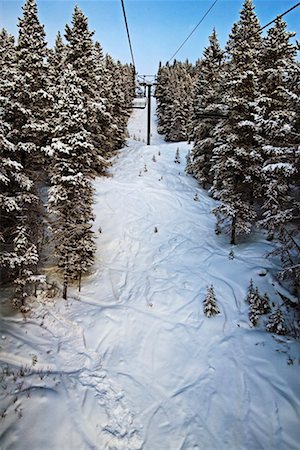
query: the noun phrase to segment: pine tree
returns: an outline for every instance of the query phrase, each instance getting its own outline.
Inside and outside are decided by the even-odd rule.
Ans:
[[[70,281],[77,279],[80,290],[82,274],[88,271],[89,267],[93,264],[95,248],[91,223],[93,219],[92,205],[93,201],[93,190],[91,181],[97,156],[91,133],[87,131],[87,124],[89,117],[86,111],[81,79],[77,75],[72,66],[68,66],[60,80],[58,92],[58,99],[55,109],[55,120],[54,137],[51,145],[46,149],[52,160],[51,169],[51,187],[49,193],[49,213],[53,215],[52,226],[55,244],[55,253],[58,259],[58,265],[63,273],[64,279],[63,297],[67,299],[67,289]]]
[[[248,293],[246,298],[246,302],[249,303],[249,311],[248,313],[250,322],[254,326],[256,326],[260,316],[270,312],[270,303],[268,295],[265,293],[262,297],[260,294],[258,288],[254,288],[253,284],[253,280],[251,279],[249,284]]]
[[[216,143],[216,139],[213,133],[219,119],[215,117],[201,118],[201,115],[205,115],[223,113],[226,106],[221,102],[224,95],[222,91],[222,79],[224,68],[224,53],[221,49],[214,29],[212,34],[209,38],[210,44],[204,51],[203,58],[200,71],[195,89],[194,100],[194,132],[193,130],[194,145],[191,156],[192,162],[190,170],[198,181],[205,187],[208,184],[212,184],[212,176],[211,172],[212,160],[212,151]]]
[[[7,123],[0,123],[0,214],[1,218],[0,225],[0,244],[1,248],[0,267],[6,271],[1,274],[6,273],[7,279],[13,279],[16,287],[13,303],[17,307],[23,307],[27,296],[30,291],[31,277],[35,272],[39,257],[36,245],[35,227],[30,226],[30,220],[32,209],[37,207],[38,199],[32,192],[32,182],[24,173],[24,169],[20,163],[15,160],[15,145],[8,141],[6,137],[8,133],[9,127]]]
[[[264,217],[261,223],[264,227],[268,228],[271,234],[280,231],[281,227],[291,220],[294,208],[290,190],[291,181],[296,171],[295,160],[296,143],[291,133],[296,112],[293,107],[293,94],[289,88],[289,81],[293,75],[296,52],[296,48],[289,40],[295,35],[286,31],[286,24],[282,18],[278,18],[274,26],[268,31],[268,35],[264,42],[264,47],[261,53],[261,62],[262,68],[260,76],[262,88],[258,101],[258,114],[259,134],[264,154],[264,164],[263,171],[265,179],[263,188],[265,200],[263,204]]]
[[[16,50],[16,71],[14,75],[14,93],[11,99],[11,109],[9,112],[9,120],[12,125],[12,130],[9,136],[13,142],[18,145],[18,149],[21,155],[21,162],[27,170],[32,172],[35,169],[40,170],[45,164],[41,147],[46,143],[49,138],[50,132],[47,120],[52,100],[48,89],[46,56],[47,56],[44,27],[40,24],[35,0],[27,0],[23,8],[23,16],[19,21],[19,33],[18,42]]]
[[[253,280],[251,279],[249,284],[248,291],[246,299],[245,298],[246,303],[251,304],[255,302],[256,294],[253,283]]]
[[[13,250],[13,260],[10,256],[10,261],[14,263],[14,269],[16,273],[16,277],[14,281],[16,287],[15,292],[15,296],[13,300],[13,305],[17,308],[24,309],[26,300],[32,281],[32,277],[36,272],[36,268],[39,261],[39,255],[37,247],[32,241],[32,232],[28,226],[19,225],[14,233]]]
[[[207,293],[203,302],[203,308],[204,314],[208,317],[210,317],[220,313],[219,309],[217,305],[213,284],[207,288]]]
[[[186,157],[186,163],[185,172],[188,174],[193,174],[193,166],[191,158],[191,154],[189,150],[188,151]]]
[[[117,63],[108,55],[106,55],[105,62],[106,77],[105,88],[105,95],[107,99],[108,108],[108,112],[111,118],[110,123],[111,127],[110,136],[110,148],[112,153],[119,149],[126,143],[127,124],[130,114],[132,101],[133,89],[132,85],[133,81],[133,73],[131,67],[122,66],[121,63]]]
[[[165,141],[180,141],[187,140],[191,134],[191,119],[193,115],[193,107],[192,102],[194,87],[194,79],[195,75],[193,67],[188,61],[181,63],[174,61],[172,66],[167,65],[164,67],[160,66],[159,69],[155,94],[157,101],[158,133],[165,134]]]
[[[56,38],[54,49],[49,50],[48,55],[49,74],[49,78],[52,89],[55,89],[56,84],[64,69],[66,62],[66,47],[62,39],[60,32],[58,32]]]
[[[71,64],[79,79],[85,102],[85,108],[88,119],[85,126],[87,132],[91,133],[93,144],[98,153],[102,158],[103,165],[99,165],[99,158],[96,158],[94,169],[101,173],[105,171],[106,162],[105,161],[107,151],[106,146],[107,139],[105,135],[108,118],[104,99],[100,96],[99,89],[99,81],[97,78],[97,58],[94,44],[92,39],[94,32],[89,31],[87,19],[81,10],[76,6],[73,13],[71,26],[67,25],[65,35],[67,41],[66,54],[66,63]]]
[[[179,148],[178,146],[176,150],[174,162],[178,164],[180,164],[180,157]]]
[[[163,134],[167,131],[167,112],[170,108],[170,104],[172,100],[172,95],[170,79],[171,79],[171,71],[169,65],[163,66],[162,67],[160,62],[157,78],[157,84],[155,92],[155,95],[157,103],[157,110],[158,128],[157,126],[158,133]]]
[[[300,285],[300,247],[297,243],[296,236],[298,232],[298,220],[300,208],[300,204],[296,193],[299,188],[299,150],[300,134],[297,130],[297,118],[300,108],[300,98],[293,86],[297,86],[297,80],[298,66],[295,60],[297,47],[290,40],[295,34],[286,31],[286,24],[282,18],[277,18],[275,24],[268,32],[261,54],[261,68],[260,81],[262,88],[257,104],[258,133],[263,152],[263,167],[262,172],[264,176],[262,187],[264,201],[262,205],[263,216],[259,224],[267,229],[271,238],[279,238],[281,244],[275,253],[280,254],[283,264],[282,277],[292,279],[296,295]]]
[[[266,330],[271,333],[274,333],[279,335],[283,335],[287,334],[287,329],[285,325],[283,316],[281,311],[279,308],[269,316],[268,324],[267,322],[266,326]]]
[[[229,118],[217,129],[216,138],[220,141],[213,151],[213,172],[214,178],[212,192],[215,198],[221,200],[222,204],[213,210],[220,224],[225,224],[231,236],[230,243],[235,244],[237,235],[250,233],[256,214],[253,202],[259,195],[256,189],[259,185],[261,158],[258,147],[256,132],[254,101],[256,97],[258,88],[257,80],[258,66],[258,57],[261,47],[260,26],[251,0],[245,0],[239,22],[234,25],[227,48],[230,58],[230,62],[225,81],[225,87],[227,94],[226,102],[229,108]]]
[[[31,291],[31,276],[36,273],[39,258],[41,235],[41,204],[37,195],[37,178],[39,181],[44,159],[41,150],[41,145],[48,137],[49,128],[46,123],[49,100],[47,89],[46,67],[44,59],[46,54],[43,27],[39,23],[35,1],[29,0],[23,8],[24,14],[19,23],[19,34],[18,45],[14,48],[14,40],[3,30],[1,34],[1,49],[0,62],[1,66],[0,83],[1,111],[0,144],[1,174],[0,178],[1,190],[0,200],[2,253],[0,262],[8,277],[14,280],[16,288],[14,302],[16,306],[24,307],[26,298]]]
[[[173,72],[173,82],[172,86],[173,92],[173,100],[166,111],[169,113],[168,121],[168,125],[165,130],[165,139],[168,141],[183,141],[188,139],[189,133],[189,119],[193,111],[192,107],[193,85],[193,81],[190,73],[189,72],[189,64],[178,63],[174,65]]]

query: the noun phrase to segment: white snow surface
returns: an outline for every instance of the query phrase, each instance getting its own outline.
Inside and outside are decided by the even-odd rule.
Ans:
[[[234,248],[234,260],[228,257],[231,247],[226,236],[216,236],[214,232],[214,218],[210,211],[216,204],[193,178],[184,174],[185,156],[191,146],[186,143],[166,143],[157,135],[153,116],[152,145],[147,147],[142,141],[145,137],[146,110],[135,110],[129,125],[129,134],[141,140],[128,139],[128,144],[115,159],[109,178],[100,178],[96,181],[95,222],[98,249],[93,274],[84,280],[82,291],[71,290],[69,300],[48,299],[39,294],[26,317],[11,311],[7,303],[9,288],[2,289],[1,364],[5,373],[0,373],[1,431],[0,448],[4,450],[83,450],[87,449],[112,450],[266,450],[299,449],[300,435],[299,344],[288,337],[276,337],[264,331],[263,325],[254,329],[250,327],[247,315],[248,306],[244,301],[250,279],[276,303],[281,303],[277,291],[287,294],[273,279],[274,263],[264,257],[272,245],[259,233]],[[202,305],[207,287],[213,282],[220,314],[212,318],[205,318]],[[180,151],[181,164],[174,164],[177,146]]]

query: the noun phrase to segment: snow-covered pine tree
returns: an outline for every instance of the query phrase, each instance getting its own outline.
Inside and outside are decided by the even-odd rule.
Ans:
[[[254,288],[252,279],[250,280],[246,302],[249,303],[249,309],[248,316],[249,314],[249,319],[253,326],[256,326],[260,316],[269,312],[270,312],[270,303],[268,295],[265,293],[262,297],[260,294],[258,288]]]
[[[3,28],[0,32],[0,62],[1,74],[3,70],[7,70],[12,64],[14,58],[15,52],[15,40],[13,36],[8,33],[6,29]]]
[[[248,290],[248,291],[246,299],[245,298],[246,303],[251,304],[255,302],[256,292],[254,288],[253,281],[251,278],[249,285]]]
[[[107,99],[107,108],[111,118],[110,145],[111,151],[113,152],[119,149],[125,144],[127,128],[127,123],[130,115],[133,95],[133,72],[131,68],[124,66],[119,62],[116,63],[109,55],[106,55],[105,60],[106,80],[105,85],[105,95]]]
[[[191,137],[191,119],[193,116],[193,107],[192,100],[193,98],[195,71],[191,64],[187,61],[183,63],[178,62],[175,60],[172,66],[167,65],[165,66],[160,66],[158,72],[157,85],[155,94],[157,101],[158,133],[165,134],[166,141],[179,141],[186,140]]]
[[[20,32],[18,48],[14,48],[14,40],[4,29],[1,33],[0,42],[0,122],[0,158],[1,162],[0,177],[0,216],[1,256],[0,265],[5,268],[3,274],[15,282],[16,289],[14,301],[14,305],[24,307],[26,296],[30,293],[31,277],[36,271],[38,259],[38,248],[40,233],[40,208],[35,186],[33,180],[37,174],[35,167],[42,159],[39,154],[40,150],[40,128],[45,122],[37,111],[37,102],[43,97],[39,91],[46,83],[46,78],[37,76],[39,72],[34,57],[30,52],[36,51],[36,60],[39,61],[39,51],[43,45],[42,27],[38,23],[37,13],[34,2],[28,2],[24,7],[24,18],[20,20]],[[37,32],[37,37],[32,36],[33,30]],[[41,101],[40,108],[46,105]],[[33,81],[36,75],[36,86]]]
[[[296,34],[286,31],[286,24],[283,19],[278,17],[264,40],[264,46],[261,52],[261,66],[260,77],[261,90],[257,104],[257,111],[258,133],[263,152],[263,167],[262,171],[264,176],[262,188],[264,200],[262,204],[263,217],[259,224],[267,229],[270,237],[276,236],[281,242],[281,246],[275,252],[281,255],[284,267],[282,275],[293,280],[296,293],[300,286],[300,247],[297,243],[295,237],[298,232],[299,204],[296,193],[299,188],[299,166],[298,168],[300,134],[298,134],[295,125],[297,121],[297,104],[299,109],[300,99],[292,88],[297,72],[297,64],[295,60],[297,49],[290,39]]]
[[[166,111],[168,125],[165,130],[165,140],[174,142],[187,140],[189,136],[189,120],[193,112],[192,102],[193,94],[193,80],[190,71],[189,63],[175,63],[173,69],[172,85],[173,93],[172,102],[168,105],[168,109]]]
[[[171,70],[167,62],[167,66],[162,66],[160,62],[157,77],[157,87],[156,85],[155,95],[157,103],[157,110],[158,128],[157,126],[158,133],[163,134],[166,132],[167,126],[167,112],[170,106],[170,102],[172,101],[172,94],[170,78],[171,78]]]
[[[58,98],[55,109],[54,137],[51,144],[46,150],[51,160],[51,187],[49,191],[49,212],[53,216],[52,227],[55,244],[55,252],[58,259],[58,265],[63,273],[64,279],[63,297],[67,299],[67,291],[70,280],[77,279],[80,290],[82,274],[88,271],[94,260],[95,245],[91,228],[93,217],[92,207],[93,201],[93,189],[91,183],[92,174],[95,173],[95,162],[98,156],[93,141],[92,133],[86,130],[89,117],[85,109],[86,105],[82,87],[82,82],[70,64],[65,70],[59,81],[58,92]]]
[[[84,97],[86,114],[88,115],[88,120],[85,125],[86,129],[91,135],[93,140],[93,144],[98,153],[103,159],[99,167],[99,158],[96,159],[95,164],[93,168],[100,173],[104,172],[107,165],[105,161],[107,150],[107,138],[104,133],[107,128],[108,117],[105,104],[105,99],[100,96],[97,75],[97,60],[94,43],[92,39],[94,32],[89,31],[87,18],[76,5],[72,17],[72,26],[66,25],[65,37],[67,41],[66,52],[66,63],[71,64],[77,75],[81,83],[81,87]]]
[[[45,167],[45,160],[41,151],[41,147],[46,143],[49,138],[50,132],[49,124],[47,120],[48,115],[51,108],[52,98],[49,93],[48,82],[48,76],[46,59],[47,53],[44,28],[39,21],[37,8],[35,0],[27,0],[23,8],[23,17],[19,19],[19,35],[16,50],[16,68],[13,79],[14,83],[14,92],[11,99],[11,107],[9,113],[9,121],[12,125],[12,129],[10,134],[10,138],[18,147],[21,157],[21,162],[25,169],[31,172],[38,171]],[[36,179],[36,175],[31,175]]]
[[[31,277],[36,271],[36,267],[39,259],[36,244],[34,243],[36,240],[35,236],[36,228],[31,226],[29,218],[31,218],[32,209],[37,207],[38,199],[32,192],[33,183],[24,173],[22,165],[15,159],[16,153],[14,144],[9,141],[6,137],[9,133],[9,125],[1,120],[0,125],[0,238],[0,245],[1,251],[0,264],[2,275],[5,279],[9,279],[14,281],[16,287],[13,302],[14,306],[19,307],[24,307],[26,298],[30,291]]]
[[[211,114],[224,113],[225,106],[222,102],[222,98],[224,94],[222,91],[222,77],[224,69],[224,51],[221,50],[215,29],[209,38],[210,44],[204,51],[203,58],[201,62],[201,70],[198,76],[194,96],[194,120],[193,129],[194,146],[191,155],[192,164],[189,170],[202,185],[204,187],[208,184],[212,184],[212,175],[210,171],[212,163],[212,150],[215,145],[216,139],[213,132],[219,120],[215,117],[201,118],[201,114]]]
[[[177,147],[176,150],[174,161],[175,163],[180,164],[180,156],[179,147]]]
[[[283,316],[281,311],[278,307],[275,312],[272,313],[269,317],[268,323],[266,325],[266,330],[271,333],[274,333],[279,335],[283,335],[287,334],[287,329],[285,325]]]
[[[207,288],[207,292],[205,298],[203,302],[203,308],[204,314],[208,317],[210,317],[220,313],[220,311],[218,307],[216,299],[213,285],[211,285]]]
[[[235,244],[237,235],[250,233],[256,214],[253,202],[259,195],[261,158],[256,135],[255,110],[254,102],[258,91],[257,75],[259,70],[258,58],[261,47],[260,25],[255,13],[253,4],[251,0],[245,0],[239,21],[234,25],[227,48],[227,52],[230,58],[230,64],[225,79],[226,102],[229,109],[228,118],[218,128],[216,135],[218,142],[213,151],[213,164],[212,169],[214,177],[212,191],[214,198],[221,200],[222,204],[213,210],[217,218],[219,226],[225,224],[231,236],[230,243]]]
[[[66,47],[63,42],[62,37],[60,32],[58,32],[56,37],[55,44],[54,48],[49,50],[48,53],[49,77],[50,82],[52,89],[56,87],[57,81],[61,75],[63,70],[64,70],[66,57]]]
[[[189,149],[186,156],[186,161],[185,172],[188,174],[193,174],[193,164],[191,158],[191,153]]]

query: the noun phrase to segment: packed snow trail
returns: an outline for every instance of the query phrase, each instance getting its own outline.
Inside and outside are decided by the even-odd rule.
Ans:
[[[3,432],[0,449],[39,449],[182,450],[266,450],[299,449],[300,434],[299,345],[288,338],[275,339],[261,328],[251,329],[247,317],[246,291],[251,277],[262,293],[267,291],[275,302],[279,301],[275,288],[283,290],[273,280],[274,265],[264,258],[271,246],[260,233],[234,248],[234,259],[229,259],[230,246],[226,236],[216,236],[214,232],[214,218],[210,212],[215,203],[184,171],[186,151],[191,147],[185,143],[166,144],[156,132],[154,119],[152,123],[152,146],[145,146],[146,111],[134,111],[129,127],[130,138],[127,145],[115,159],[110,177],[96,180],[95,227],[98,249],[94,272],[84,283],[81,294],[74,290],[68,302],[40,298],[31,316],[25,319],[6,310],[2,324],[2,362],[14,368],[14,374],[3,376],[2,385],[7,383],[2,395],[5,412],[1,424]],[[204,317],[202,306],[207,287],[213,282],[221,314],[209,319]],[[173,163],[177,147],[180,151],[180,164]],[[25,376],[18,373],[20,367],[28,367]],[[33,355],[38,358],[33,365]]]

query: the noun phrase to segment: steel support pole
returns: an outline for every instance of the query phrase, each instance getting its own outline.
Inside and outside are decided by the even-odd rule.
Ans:
[[[151,126],[151,84],[147,84],[148,94],[148,102],[147,119],[147,145],[150,145]]]

